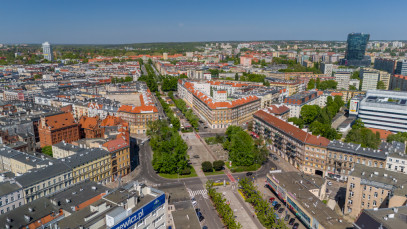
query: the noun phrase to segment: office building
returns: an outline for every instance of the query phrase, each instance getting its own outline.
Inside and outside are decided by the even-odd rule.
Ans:
[[[396,65],[397,61],[393,59],[381,58],[376,58],[374,62],[374,69],[385,71],[391,74],[393,74],[396,68]]]
[[[400,75],[407,76],[407,60],[401,60],[403,61],[398,61],[396,66],[395,73],[395,74]]]
[[[53,61],[53,55],[52,48],[49,42],[46,42],[42,43],[43,54],[44,58],[45,59],[49,61]]]
[[[356,88],[356,90],[358,90],[360,86],[360,80],[358,79],[350,79],[349,82],[349,87],[352,86]]]
[[[373,90],[377,89],[377,84],[379,80],[379,75],[380,75],[378,71],[374,71],[367,69],[362,69],[360,72],[360,77],[362,80],[362,87],[361,89],[362,91]]]
[[[357,164],[349,176],[347,183],[347,187],[344,212],[346,214],[353,218],[357,217],[363,209],[369,209],[393,207],[398,207],[403,206],[407,199],[406,195],[407,193],[407,189],[403,187],[407,182],[407,177],[405,174],[389,171],[382,168],[377,168],[365,166],[366,165]]]
[[[347,49],[345,55],[345,64],[348,66],[370,66],[370,57],[366,56],[365,55],[367,43],[368,43],[370,36],[369,34],[357,33],[350,33],[349,35],[348,33],[347,44]]]
[[[320,64],[321,68],[321,72],[326,75],[331,76],[332,76],[333,68],[333,64],[323,63]]]
[[[58,222],[58,228],[62,229],[75,228],[105,228],[118,229],[127,228],[131,229],[140,228],[150,228],[159,229],[166,228],[167,202],[165,193],[154,188],[145,186],[135,182],[133,182],[108,193],[93,203],[71,214],[66,216]]]
[[[348,90],[349,88],[351,73],[347,72],[337,72],[334,74],[335,80],[338,83],[336,88],[342,90]]]
[[[394,132],[407,132],[407,92],[388,91],[376,90],[370,90],[372,91],[367,91],[366,96],[362,99],[360,101],[358,105],[354,106],[353,107],[351,103],[351,110],[353,113],[357,113],[359,118],[363,121],[365,127],[372,128],[387,130]],[[352,111],[352,107],[357,108],[356,112]]]

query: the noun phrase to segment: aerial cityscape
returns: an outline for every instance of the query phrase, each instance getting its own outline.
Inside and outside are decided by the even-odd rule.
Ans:
[[[407,32],[407,21],[402,16],[407,3],[394,1],[392,13],[387,6],[379,7],[376,1],[346,2],[354,5],[344,14],[343,7],[330,2],[313,3],[304,1],[255,3],[251,2],[213,2],[157,1],[153,2],[123,1],[116,3],[106,1],[36,2],[24,0],[20,3],[8,2],[3,4],[4,18],[20,17],[0,24],[4,36],[0,36],[0,228],[99,229],[272,229],[407,229]]]

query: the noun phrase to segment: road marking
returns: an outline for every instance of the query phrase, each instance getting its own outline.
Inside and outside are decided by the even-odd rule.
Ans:
[[[231,182],[235,182],[236,181],[233,176],[229,173],[227,173],[227,175]]]
[[[202,195],[204,197],[202,198],[208,199],[207,191],[206,189],[198,190],[192,190],[188,188],[187,189],[187,190],[191,198],[192,198],[198,195]]]

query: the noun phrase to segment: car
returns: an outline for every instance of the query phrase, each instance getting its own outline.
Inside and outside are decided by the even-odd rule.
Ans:
[[[203,226],[202,229],[208,229],[208,227],[207,226]]]
[[[295,223],[292,228],[295,229],[297,229],[299,227],[299,223]]]
[[[274,213],[276,221],[277,220],[281,219],[280,218],[276,213]]]
[[[333,184],[331,183],[333,182],[329,181],[328,180],[327,185],[331,186]]]
[[[254,174],[252,172],[248,172],[247,171],[246,176],[252,176]]]
[[[198,215],[198,212],[200,212],[200,208],[196,208],[195,210]]]
[[[272,206],[276,206],[274,205],[278,204],[278,201],[273,201],[272,204]]]
[[[275,199],[276,198],[273,197],[269,198],[269,203],[272,203]]]
[[[199,158],[201,157],[198,155],[194,155],[193,157],[198,159]]]
[[[278,213],[281,213],[286,209],[282,207],[282,209],[281,207],[278,211]]]
[[[202,213],[200,212],[196,212],[196,213],[198,217],[198,218],[202,216]]]
[[[291,218],[289,222],[289,225],[293,225],[295,221],[295,218]]]
[[[276,210],[280,208],[281,204],[277,204],[274,206],[274,210]]]
[[[287,214],[284,219],[284,221],[288,221],[290,219],[290,215]]]
[[[204,220],[205,219],[204,216],[201,215],[198,217],[200,222]]]

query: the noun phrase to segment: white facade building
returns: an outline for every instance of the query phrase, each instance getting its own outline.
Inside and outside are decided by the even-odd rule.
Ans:
[[[53,60],[53,58],[52,48],[49,42],[44,42],[42,45],[44,59],[48,59],[46,60],[51,61]]]

